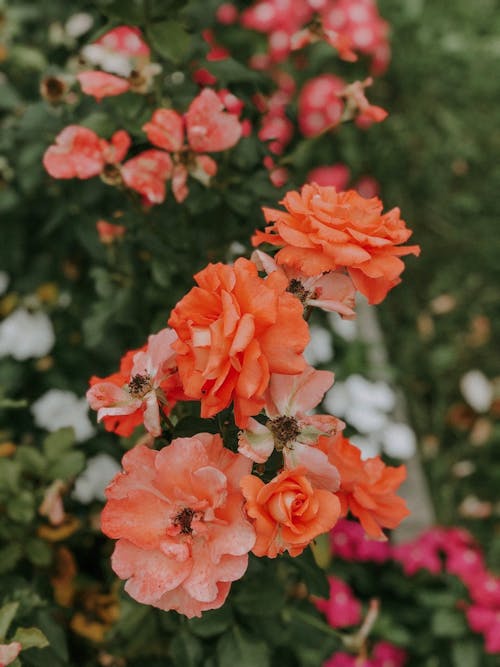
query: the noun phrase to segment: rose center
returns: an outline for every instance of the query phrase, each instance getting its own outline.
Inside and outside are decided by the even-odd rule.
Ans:
[[[297,420],[293,417],[287,416],[280,416],[269,421],[267,425],[271,432],[272,433],[276,449],[280,451],[299,436],[300,430]]]
[[[193,531],[191,525],[193,519],[196,513],[192,508],[184,508],[176,515],[173,521],[174,525],[180,527],[180,534],[186,534],[191,535]]]
[[[301,281],[297,279],[291,279],[287,288],[286,291],[292,294],[298,298],[303,305],[310,298],[311,292],[306,289]]]
[[[141,398],[150,391],[152,390],[151,380],[150,376],[146,374],[142,375],[141,374],[137,374],[132,377],[128,385],[128,389],[131,395],[136,398]]]

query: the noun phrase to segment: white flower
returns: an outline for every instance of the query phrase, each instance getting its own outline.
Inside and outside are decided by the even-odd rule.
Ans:
[[[10,279],[8,274],[4,271],[0,271],[0,295],[4,294],[7,289]]]
[[[51,389],[44,394],[35,402],[31,405],[31,411],[34,415],[35,423],[40,427],[52,432],[64,427],[72,427],[75,432],[75,437],[77,441],[83,441],[89,439],[95,433],[94,428],[88,416],[88,404],[85,398],[80,398],[72,392],[55,389]]]
[[[65,25],[65,31],[67,35],[75,39],[89,31],[92,26],[94,21],[92,15],[82,12],[71,15]]]
[[[348,423],[362,433],[366,434],[381,430],[386,425],[388,418],[387,414],[393,410],[395,402],[395,397],[394,393],[387,383],[381,381],[371,382],[357,374],[353,374],[343,383],[337,382],[326,395],[324,401],[327,410],[333,415],[345,418]]]
[[[384,452],[391,457],[403,460],[407,460],[414,456],[416,449],[416,437],[414,432],[406,423],[389,423],[383,430],[380,436]]]
[[[325,363],[331,360],[333,356],[333,348],[331,335],[329,331],[322,327],[311,325],[309,329],[310,333],[310,341],[304,353],[304,356],[307,362],[312,366],[319,364]]]
[[[82,54],[86,61],[94,65],[100,66],[104,71],[128,78],[131,73],[133,66],[131,59],[127,56],[120,53],[114,52],[99,44],[88,44],[82,50]]]
[[[355,320],[349,320],[341,318],[337,313],[328,313],[328,321],[333,331],[343,339],[349,342],[355,340],[358,335],[358,326]]]
[[[29,313],[25,308],[18,308],[0,324],[0,357],[10,355],[20,362],[31,357],[37,358],[42,357],[50,351],[56,341],[51,321],[44,312]]]
[[[361,458],[364,460],[375,457],[381,453],[381,449],[380,442],[376,438],[358,435],[355,435],[350,438],[350,442],[356,446],[361,452]]]
[[[479,370],[475,369],[468,372],[460,379],[460,388],[463,396],[469,405],[478,413],[487,412],[491,405],[493,398],[493,386],[486,376]]]
[[[93,499],[101,500],[105,500],[104,490],[110,481],[121,469],[119,464],[110,456],[104,453],[101,453],[89,459],[86,468],[76,480],[72,497],[84,504],[89,504]]]

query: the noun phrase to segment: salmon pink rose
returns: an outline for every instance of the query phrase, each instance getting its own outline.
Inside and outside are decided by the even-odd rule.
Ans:
[[[201,400],[201,414],[203,418],[212,417],[234,401],[235,420],[238,426],[245,429],[249,417],[259,413],[265,402],[264,395],[269,383],[271,372],[292,375],[302,372],[307,365],[302,355],[309,338],[308,327],[302,316],[302,304],[286,290],[288,281],[276,273],[263,280],[258,275],[256,266],[247,259],[239,258],[233,265],[211,264],[194,276],[197,284],[175,307],[168,322],[180,339],[174,344],[180,376],[186,396]]]
[[[266,484],[256,476],[248,475],[241,480],[241,487],[246,500],[246,512],[253,519],[257,537],[253,552],[256,556],[265,556],[273,558],[287,550],[291,556],[298,556],[315,537],[332,529],[340,515],[340,504],[335,494],[323,489],[314,488],[307,475],[305,467],[282,471],[272,480]]]
[[[265,243],[281,247],[274,259],[279,265],[297,270],[308,276],[315,276],[321,273],[344,268],[359,291],[365,295],[372,304],[382,301],[390,289],[401,282],[400,275],[405,266],[399,256],[421,253],[419,246],[401,246],[412,234],[401,218],[398,207],[382,214],[382,202],[377,198],[365,199],[353,190],[338,193],[333,186],[320,186],[314,183],[304,185],[300,192],[294,191],[288,192],[282,202],[286,210],[263,209],[265,219],[268,224],[264,232],[257,231],[251,240],[255,247]]]
[[[220,607],[226,599],[231,582],[242,577],[247,568],[248,553],[255,543],[255,532],[243,513],[243,499],[239,486],[240,479],[249,472],[251,464],[247,459],[226,449],[218,435],[202,433],[190,438],[179,438],[158,452],[139,444],[123,457],[124,472],[118,474],[106,489],[107,503],[101,515],[102,530],[107,536],[118,540],[112,558],[112,568],[121,579],[126,579],[125,589],[136,601],[166,610],[175,610],[189,617],[200,616],[203,611]]]

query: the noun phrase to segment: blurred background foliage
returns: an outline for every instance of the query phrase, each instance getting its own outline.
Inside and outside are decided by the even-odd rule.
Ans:
[[[423,251],[419,261],[409,261],[401,284],[379,309],[390,354],[393,380],[404,389],[431,489],[438,523],[465,525],[478,537],[493,568],[500,561],[500,437],[499,356],[497,207],[500,188],[500,113],[495,78],[500,56],[500,5],[495,0],[379,0],[380,14],[390,23],[393,54],[389,71],[375,83],[370,99],[390,110],[389,119],[365,132],[346,124],[337,133],[307,140],[295,134],[282,162],[291,172],[285,188],[275,189],[261,163],[268,149],[252,134],[219,161],[219,173],[211,190],[190,181],[190,196],[181,207],[171,197],[145,214],[136,200],[98,181],[55,181],[45,173],[40,159],[63,126],[78,122],[107,137],[121,127],[133,134],[137,150],[145,139],[139,129],[163,99],[183,111],[199,89],[190,76],[193,62],[203,63],[208,47],[198,34],[212,19],[218,2],[107,0],[84,2],[10,0],[1,4],[0,87],[0,268],[11,280],[0,302],[0,317],[6,317],[20,306],[49,313],[57,338],[50,355],[20,363],[9,356],[0,358],[0,389],[7,398],[32,402],[54,386],[84,395],[90,375],[111,373],[125,350],[142,344],[147,334],[164,326],[171,308],[192,284],[192,274],[209,261],[232,258],[228,248],[234,240],[247,245],[249,234],[262,223],[260,205],[274,204],[285,190],[303,183],[312,166],[345,161],[355,179],[368,173],[378,179],[386,207],[399,206]],[[52,438],[34,425],[28,410],[0,408],[1,446],[22,444],[12,457],[0,458],[0,573],[0,594],[17,603],[16,624],[41,628],[51,647],[23,651],[22,664],[51,667],[78,665],[128,665],[231,666],[243,655],[242,665],[318,665],[339,643],[307,600],[301,597],[300,581],[306,581],[310,592],[320,592],[323,583],[314,581],[314,568],[300,572],[289,562],[272,563],[263,573],[255,559],[246,580],[235,585],[230,604],[193,622],[138,605],[124,596],[118,623],[117,588],[107,562],[111,547],[97,532],[99,501],[84,506],[68,497],[65,509],[72,518],[65,534],[43,531],[37,512],[44,490],[58,478],[70,485],[89,457],[104,451],[119,459],[114,438],[103,432],[81,447],[64,430]],[[147,97],[128,94],[98,103],[77,93],[67,105],[53,107],[39,96],[40,80],[49,74],[62,74],[82,46],[120,22],[142,26],[163,68],[160,86]],[[209,64],[221,87],[228,87],[249,107],[254,92],[271,92],[273,81],[244,65],[261,36],[218,28],[217,37],[236,49],[234,61]],[[480,641],[473,646],[469,664],[449,644],[468,633],[452,623],[444,644],[430,644],[426,654],[411,649],[412,635],[392,637],[412,654],[411,667],[488,667],[496,658],[480,657]],[[409,591],[403,575],[368,569],[363,573],[359,566],[346,574],[366,596],[385,595],[391,609],[391,591],[398,591],[394,614]],[[330,49],[318,44],[294,75],[300,84],[319,72],[332,71],[351,79],[366,77],[366,63],[341,64]],[[475,411],[459,391],[462,376],[477,368],[496,384],[496,397],[487,410]],[[124,242],[104,247],[94,227],[100,217],[127,226]],[[94,17],[93,30],[75,40],[64,33],[65,20],[80,10]],[[453,598],[431,597],[433,605],[444,608],[462,595],[459,590]],[[269,591],[264,603],[252,594],[252,582]],[[425,604],[416,622],[427,629]],[[63,577],[75,567],[76,585]],[[379,631],[390,640],[393,626]],[[256,110],[246,112],[253,123],[257,118]],[[172,638],[165,658],[165,637]]]

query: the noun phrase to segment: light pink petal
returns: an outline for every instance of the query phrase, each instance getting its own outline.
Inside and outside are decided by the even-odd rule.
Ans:
[[[240,432],[238,436],[238,452],[248,458],[257,463],[265,463],[274,450],[274,440],[271,431],[264,425],[252,418],[250,418],[246,429]]]
[[[174,589],[181,584],[190,573],[192,566],[192,560],[180,561],[169,558],[159,551],[146,551],[135,546],[125,539],[121,539],[117,542],[111,561],[114,572],[122,579],[128,579],[125,589],[131,597],[144,604],[155,605],[165,593]]]
[[[176,112],[170,109],[157,109],[153,114],[151,121],[145,124],[142,129],[146,132],[149,141],[158,147],[168,151],[177,152],[181,150],[184,142],[184,122],[182,117]]]
[[[223,111],[224,107],[216,93],[210,89],[204,89],[192,102],[185,116],[189,146],[196,152],[216,152],[225,150],[237,143],[241,136],[241,125],[235,115]]]
[[[307,469],[307,476],[315,487],[327,490],[333,492],[337,491],[340,485],[340,476],[336,467],[329,463],[327,455],[319,449],[315,447],[294,442],[292,448],[287,447],[283,449],[285,465],[285,468],[290,469],[296,468],[302,466]]]
[[[5,667],[13,662],[17,657],[22,649],[22,645],[18,642],[12,642],[8,644],[0,644],[0,666]]]
[[[170,592],[165,593],[155,606],[166,611],[170,610],[174,610],[190,618],[201,616],[203,611],[220,608],[224,603],[228,595],[230,588],[230,583],[226,582],[218,582],[217,586],[218,592],[215,599],[207,603],[198,601],[193,598],[180,586]]]
[[[173,165],[169,154],[159,150],[151,149],[143,152],[128,161],[123,165],[121,173],[125,184],[130,188],[138,192],[149,200],[150,203],[155,204],[163,202],[166,195],[166,181],[172,175]]]
[[[160,421],[160,412],[156,392],[152,391],[145,396],[145,402],[146,406],[144,412],[144,425],[147,431],[155,437],[160,436],[162,431]]]
[[[218,563],[225,554],[233,556],[243,556],[249,552],[253,547],[255,542],[255,530],[246,517],[243,510],[243,497],[239,489],[228,497],[228,501],[225,506],[217,512],[217,517],[221,523],[215,523],[211,527],[209,539],[210,551],[210,557],[213,563]]]
[[[282,415],[294,415],[298,412],[305,412],[314,408],[320,403],[324,395],[334,382],[334,374],[328,371],[317,370],[309,366],[301,373],[297,375],[272,374],[268,390],[266,394],[266,412],[271,417]]]
[[[93,96],[97,101],[101,101],[105,97],[120,95],[129,90],[130,84],[126,79],[101,71],[86,71],[77,75],[78,80],[84,93]]]
[[[186,183],[187,183],[188,173],[186,166],[182,164],[179,164],[174,167],[173,171],[172,182],[172,190],[175,198],[178,203],[182,203],[186,198],[189,192]]]
[[[252,251],[251,260],[257,267],[259,271],[263,271],[268,275],[274,271],[281,270],[271,256],[264,252],[259,250]]]
[[[193,485],[192,472],[210,464],[206,448],[197,437],[191,438],[177,438],[168,446],[158,452],[156,460],[157,475],[155,481],[155,486],[169,498],[184,502],[189,506],[189,500],[198,500],[198,490],[197,485]]]
[[[138,547],[144,549],[158,549],[162,537],[166,535],[166,531],[171,523],[173,510],[167,500],[144,490],[135,490],[131,489],[125,497],[109,499],[101,514],[101,529],[109,537],[116,539],[125,538]]]
[[[61,179],[74,178],[87,179],[97,175],[102,171],[105,162],[102,153],[100,140],[97,134],[86,128],[74,124],[63,129],[56,138],[55,145],[49,147],[45,153],[43,159],[44,167],[52,177]]]

